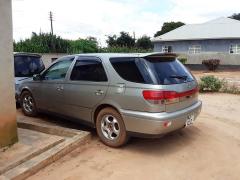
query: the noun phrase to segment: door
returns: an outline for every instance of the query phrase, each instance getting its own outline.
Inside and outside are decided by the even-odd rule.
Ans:
[[[64,84],[66,75],[71,64],[74,59],[74,57],[65,57],[60,60],[54,64],[41,75],[42,76],[42,80],[39,84],[39,92],[40,96],[38,105],[40,109],[46,110],[52,112],[60,113],[62,109],[62,105],[64,102],[63,94],[64,90]]]
[[[79,57],[76,61],[73,67],[72,71],[66,84],[64,88],[65,108],[66,114],[75,118],[87,121],[91,121],[91,114],[93,109],[105,96],[107,92],[108,86],[108,81],[106,73],[103,65],[101,60],[95,57]]]

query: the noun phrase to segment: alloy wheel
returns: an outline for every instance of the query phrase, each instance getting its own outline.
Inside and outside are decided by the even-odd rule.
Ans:
[[[105,138],[107,138],[109,140],[114,140],[118,138],[120,133],[120,126],[118,120],[114,116],[110,115],[106,115],[102,118],[101,123],[101,130]]]

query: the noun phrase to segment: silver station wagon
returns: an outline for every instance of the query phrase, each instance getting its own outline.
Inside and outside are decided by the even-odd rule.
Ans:
[[[130,136],[144,135],[159,136],[182,128],[192,124],[200,113],[202,104],[198,99],[198,85],[196,80],[193,76],[177,59],[175,54],[152,53],[146,54],[108,54],[83,54],[66,56],[59,59],[47,69],[40,74],[34,76],[32,80],[25,81],[21,86],[19,95],[22,109],[25,115],[30,116],[36,116],[37,112],[44,111],[60,115],[71,120],[77,120],[95,127],[102,142],[111,147],[117,147],[126,143]]]

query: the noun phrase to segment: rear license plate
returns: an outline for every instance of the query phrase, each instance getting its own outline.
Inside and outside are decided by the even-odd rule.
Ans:
[[[190,114],[192,115],[188,115],[185,125],[186,127],[192,125],[195,119],[195,118],[194,114]]]

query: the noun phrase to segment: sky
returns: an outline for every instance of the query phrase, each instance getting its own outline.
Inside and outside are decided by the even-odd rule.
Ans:
[[[240,13],[240,0],[234,0],[223,1],[219,0],[203,0],[199,1],[191,0],[12,0],[13,16],[13,36],[16,41],[30,37],[32,32],[50,32],[49,12],[52,11],[54,19],[53,24],[54,33],[64,38],[71,39],[85,38],[91,36],[96,37],[102,47],[106,45],[105,40],[108,35],[119,34],[119,32],[124,31],[129,32],[132,36],[134,32],[137,38],[146,35],[153,37],[156,31],[160,30],[164,22],[175,21],[181,21],[188,24],[202,23],[220,17],[227,17],[235,13]]]

